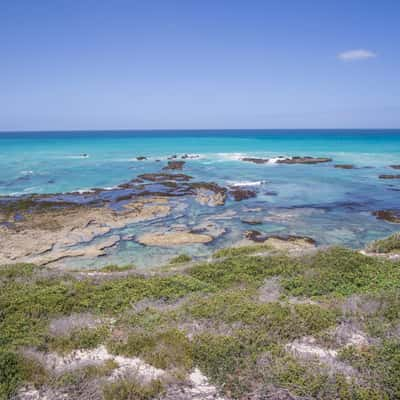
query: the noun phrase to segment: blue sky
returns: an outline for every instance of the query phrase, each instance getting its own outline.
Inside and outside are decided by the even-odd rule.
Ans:
[[[83,129],[268,128],[400,128],[400,0],[274,0],[222,1],[162,0],[124,1],[0,0],[0,130]]]

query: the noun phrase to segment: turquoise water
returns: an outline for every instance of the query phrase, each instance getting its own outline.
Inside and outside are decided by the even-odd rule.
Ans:
[[[264,224],[255,228],[266,232],[311,235],[323,244],[342,244],[357,247],[372,239],[385,236],[398,229],[398,225],[376,220],[370,212],[379,209],[400,208],[400,180],[381,180],[378,175],[397,173],[388,165],[400,163],[400,130],[339,131],[255,131],[237,130],[233,131],[62,132],[0,133],[0,195],[16,196],[33,193],[51,193],[68,192],[93,188],[110,188],[127,181],[144,172],[157,172],[165,165],[167,156],[189,154],[198,158],[187,160],[183,171],[200,181],[212,181],[225,185],[246,185],[257,190],[257,197],[241,202],[228,201],[225,206],[214,208],[199,205],[187,198],[184,209],[170,217],[179,223],[194,225],[211,216],[228,211],[235,212],[237,217],[220,221],[228,233],[209,246],[192,246],[186,251],[200,255],[208,254],[211,248],[230,244],[240,238],[243,230],[252,228],[239,221],[249,208],[256,209],[250,216],[264,218]],[[284,165],[272,163],[257,165],[240,161],[245,156],[270,158],[295,155],[332,157],[333,162],[319,165]],[[143,249],[128,241],[121,244],[116,254],[120,257],[134,258],[140,265],[148,255],[169,254],[174,250]],[[132,234],[165,226],[165,220],[149,224],[138,224],[122,233]],[[358,168],[350,170],[335,169],[334,163],[352,163]],[[137,161],[136,156],[147,156],[147,161]]]

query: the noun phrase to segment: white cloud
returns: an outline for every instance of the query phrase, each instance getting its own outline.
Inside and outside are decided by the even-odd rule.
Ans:
[[[361,49],[355,49],[353,50],[349,50],[338,54],[338,58],[343,61],[353,61],[364,60],[372,58],[376,58],[377,54],[369,50]]]

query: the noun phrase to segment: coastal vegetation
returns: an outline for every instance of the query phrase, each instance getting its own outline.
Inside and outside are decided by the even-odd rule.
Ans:
[[[99,275],[72,271],[66,272],[28,264],[7,265],[0,267],[0,399],[10,399],[28,387],[47,393],[63,393],[72,398],[83,398],[114,399],[157,399],[180,398],[176,387],[187,388],[188,377],[197,367],[208,379],[209,384],[225,399],[259,399],[275,395],[269,398],[362,399],[397,399],[400,395],[400,299],[400,262],[380,257],[367,256],[344,248],[333,248],[289,256],[278,251],[268,253],[269,246],[256,245],[247,247],[219,250],[211,262],[186,265],[184,269],[176,271],[161,269],[157,272],[142,273],[128,266],[109,266],[102,269],[108,274]],[[134,369],[117,374],[118,367],[140,360],[153,375],[142,380]],[[397,236],[371,244],[378,252],[397,250]],[[83,359],[86,354],[104,354],[82,365],[72,358],[67,366],[62,361],[78,351]],[[177,265],[191,260],[182,254],[172,262]],[[119,271],[130,271],[122,276]]]

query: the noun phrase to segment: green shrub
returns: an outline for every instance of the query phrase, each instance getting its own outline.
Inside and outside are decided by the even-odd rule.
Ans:
[[[69,334],[64,336],[49,337],[49,350],[61,353],[68,353],[74,350],[83,349],[92,349],[97,347],[104,342],[108,334],[108,329],[105,327],[99,327],[101,328],[92,329],[86,328],[75,330]]]
[[[266,244],[260,244],[258,245],[257,244],[253,245],[236,247],[230,247],[217,250],[213,255],[214,258],[233,257],[235,256],[246,255],[262,251],[271,250],[272,248],[270,245]]]
[[[122,266],[111,264],[109,265],[107,265],[102,267],[97,271],[104,272],[120,272],[132,270],[136,268],[134,265],[124,265]]]
[[[182,368],[187,370],[191,368],[193,364],[192,357],[192,350],[191,345],[185,334],[177,329],[167,329],[169,330],[150,332],[139,332],[130,334],[126,343],[110,343],[111,350],[116,353],[131,356],[140,357],[150,364],[158,368],[164,369],[171,368]]]
[[[246,349],[237,338],[229,336],[215,335],[207,333],[195,336],[193,343],[193,355],[195,363],[212,381],[221,385],[226,384],[228,376],[234,376],[240,369],[243,364],[248,353]]]
[[[226,288],[235,284],[245,283],[246,284],[261,285],[265,278],[281,274],[290,275],[302,267],[298,260],[283,256],[272,256],[268,257],[254,256],[242,256],[229,257],[223,260],[211,263],[198,265],[192,268],[189,272],[190,275],[208,284],[217,286],[219,288]]]
[[[161,394],[164,390],[163,383],[159,380],[154,380],[149,383],[143,383],[138,379],[133,376],[117,379],[119,380],[106,384],[103,388],[103,394],[104,400],[150,400]]]
[[[332,311],[324,309],[316,305],[301,304],[292,306],[287,304],[273,303],[259,303],[252,300],[249,292],[245,291],[236,290],[216,294],[206,298],[201,298],[186,306],[186,312],[192,317],[196,319],[203,319],[212,320],[216,323],[222,321],[231,324],[238,322],[244,327],[250,328],[253,332],[253,336],[260,338],[267,338],[269,342],[289,340],[300,336],[314,334],[333,325],[336,320],[336,314]]]
[[[192,259],[191,257],[185,254],[181,254],[171,259],[169,263],[172,264],[177,264],[190,262]]]
[[[321,251],[311,258],[298,273],[283,279],[282,282],[283,287],[292,295],[311,296],[318,296],[330,294],[345,296],[357,293],[365,293],[385,289],[400,289],[400,263],[396,263],[372,257],[366,256],[354,251],[342,248],[334,248],[327,251]]]
[[[396,233],[384,239],[383,239],[372,242],[367,248],[368,251],[379,253],[389,253],[396,250],[400,251],[400,233]]]
[[[380,345],[358,350],[353,347],[345,348],[340,355],[343,360],[348,362],[363,375],[367,377],[369,386],[384,393],[387,398],[393,400],[400,398],[400,342],[397,340],[386,340]]]
[[[13,352],[8,351],[4,350],[0,350],[0,399],[8,399],[13,395],[24,378],[23,373],[23,368],[21,358],[20,356]]]

